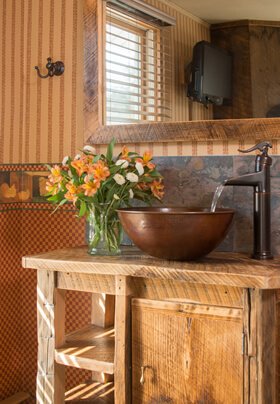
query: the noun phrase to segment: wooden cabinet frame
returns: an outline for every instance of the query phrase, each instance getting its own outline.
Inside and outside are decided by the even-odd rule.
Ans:
[[[238,330],[234,334],[234,349],[228,353],[236,352],[243,357],[242,363],[241,404],[277,404],[280,400],[279,376],[280,372],[280,258],[265,262],[253,260],[241,254],[231,253],[215,253],[200,261],[190,262],[174,262],[161,260],[146,256],[130,247],[119,257],[93,257],[88,255],[85,247],[51,252],[33,257],[23,257],[23,267],[38,269],[38,343],[39,341],[37,388],[38,401],[62,404],[64,391],[64,365],[70,365],[100,372],[115,373],[115,404],[131,404],[131,394],[131,298],[140,299],[143,307],[151,307],[151,300],[156,301],[153,308],[164,315],[172,310],[178,312],[178,316],[197,316],[203,318],[229,318],[231,322],[235,318],[239,323]],[[115,295],[115,336],[112,344],[112,327],[107,327],[112,321],[112,315],[105,320],[105,332],[98,326],[93,325],[93,347],[84,331],[79,331],[70,337],[64,336],[64,304],[65,290],[72,290]],[[75,347],[68,345],[71,341],[86,344],[86,350],[90,355],[75,351]],[[113,306],[109,298],[108,307]],[[145,366],[150,364],[143,363],[139,366]],[[212,338],[216,338],[212,331]]]

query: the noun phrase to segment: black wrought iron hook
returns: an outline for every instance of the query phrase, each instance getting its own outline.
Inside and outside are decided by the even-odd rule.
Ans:
[[[38,76],[43,79],[47,78],[48,77],[53,77],[54,75],[59,76],[63,74],[64,70],[64,63],[60,61],[54,62],[52,62],[52,58],[48,57],[47,59],[48,63],[46,65],[48,72],[46,75],[42,75],[38,66],[34,66],[37,71]]]

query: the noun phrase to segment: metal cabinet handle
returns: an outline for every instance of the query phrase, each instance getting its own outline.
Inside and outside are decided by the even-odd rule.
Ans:
[[[144,385],[145,381],[144,376],[145,368],[148,366],[141,366],[141,374],[140,381],[141,385]]]

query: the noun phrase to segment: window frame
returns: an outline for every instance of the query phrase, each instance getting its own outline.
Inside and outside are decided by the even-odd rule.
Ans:
[[[132,23],[127,23],[116,18],[110,17],[116,27],[120,27],[135,34],[140,36],[142,38],[141,43],[142,47],[141,56],[141,64],[143,68],[141,70],[141,94],[140,92],[141,102],[138,104],[141,106],[141,110],[138,114],[141,118],[133,124],[140,124],[144,122],[151,123],[162,121],[162,118],[158,112],[159,110],[159,105],[158,94],[160,83],[154,78],[160,76],[160,82],[162,82],[162,76],[159,72],[162,68],[163,61],[160,59],[160,67],[158,67],[158,55],[160,54],[161,38],[160,28],[137,19],[133,28],[133,17],[126,16],[131,19]],[[99,48],[101,57],[102,85],[102,125],[113,127],[123,123],[107,123],[106,114],[107,114],[106,105],[106,35],[107,13],[107,6],[106,1],[103,1],[102,10],[102,24],[103,30]],[[146,97],[148,89],[148,82],[149,78],[147,76],[149,73],[148,68],[149,62],[148,60],[149,56],[146,50],[147,48],[147,35],[152,31],[154,36],[153,41],[155,47],[153,50],[154,55],[153,58],[154,72],[152,73],[154,77],[152,81],[154,85],[154,89],[153,104],[149,105]],[[153,111],[149,116],[148,111],[149,107],[154,109]],[[154,119],[148,119],[150,116],[154,116]],[[126,123],[129,125],[132,123]]]

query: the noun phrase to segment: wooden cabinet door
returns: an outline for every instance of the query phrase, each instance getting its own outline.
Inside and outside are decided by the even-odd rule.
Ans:
[[[242,309],[192,304],[133,299],[132,304],[132,365],[133,389],[132,400],[133,404],[145,403],[150,404],[170,403],[175,404],[238,404],[243,402],[243,366],[242,343]]]

